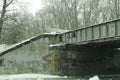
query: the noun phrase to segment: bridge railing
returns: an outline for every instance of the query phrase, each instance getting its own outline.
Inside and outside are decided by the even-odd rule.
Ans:
[[[117,20],[108,21],[110,22],[105,22],[103,23],[90,26],[81,28],[76,30],[70,31],[65,33],[64,32],[62,36],[63,38],[63,42],[66,43],[70,43],[83,42],[88,41],[86,42],[93,40],[107,39],[113,37],[113,38],[116,37],[120,36],[120,19],[115,19]]]

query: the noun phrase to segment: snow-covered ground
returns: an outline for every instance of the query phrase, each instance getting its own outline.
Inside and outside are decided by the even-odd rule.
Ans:
[[[82,79],[78,78],[74,78],[76,77],[72,78],[65,76],[49,75],[43,74],[17,74],[15,75],[0,75],[0,80],[100,80],[98,76],[95,76],[88,79],[86,79],[80,78]]]
[[[62,79],[66,79],[68,77],[64,76],[62,77],[60,76],[52,75],[38,74],[18,74],[14,75],[0,75],[0,80],[41,80],[52,79],[56,79],[56,80],[61,78]]]
[[[89,80],[100,80],[98,76],[94,76],[94,77],[89,78]]]

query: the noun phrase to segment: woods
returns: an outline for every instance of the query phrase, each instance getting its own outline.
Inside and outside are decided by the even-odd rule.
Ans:
[[[49,28],[56,29],[71,30],[76,29],[87,26],[100,23],[118,18],[119,18],[120,14],[120,1],[118,0],[42,0],[44,7],[38,11],[33,14],[28,11],[27,10],[27,9],[29,6],[26,7],[22,6],[23,8],[16,11],[7,12],[7,8],[11,5],[13,6],[16,2],[13,4],[12,4],[14,0],[1,0],[2,4],[0,6],[1,13],[0,14],[0,27],[1,39],[0,37],[1,43],[7,43],[12,44],[31,37],[38,34],[45,32],[49,32]],[[6,17],[10,16],[9,18],[5,19]],[[11,35],[14,33],[16,33],[16,35]],[[16,7],[15,5],[14,8]],[[21,0],[17,0],[19,1]],[[10,42],[11,41],[13,42]]]
[[[1,34],[1,33],[4,22],[5,17],[7,10],[6,10],[9,5],[12,5],[10,4],[14,1],[12,0],[2,0],[2,4],[3,2],[2,7],[0,18],[0,36]]]

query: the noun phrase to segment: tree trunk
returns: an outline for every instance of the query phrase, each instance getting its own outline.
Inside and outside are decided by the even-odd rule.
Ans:
[[[6,0],[4,0],[3,3],[1,15],[0,20],[0,36],[1,38],[2,29],[4,21],[4,19],[6,11],[6,6],[7,8],[6,4]]]
[[[12,0],[7,3],[7,0],[3,0],[2,13],[1,11],[0,22],[0,36],[1,38],[2,28],[4,23],[4,19],[6,12],[6,8],[14,1]]]
[[[77,9],[77,1],[76,0],[74,1],[74,5],[75,17],[75,26],[74,24],[75,28],[78,28],[78,20],[77,16],[78,18]]]

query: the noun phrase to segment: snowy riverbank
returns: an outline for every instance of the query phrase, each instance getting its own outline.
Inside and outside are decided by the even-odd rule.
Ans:
[[[0,75],[0,80],[38,80],[51,79],[58,79],[62,78],[63,79],[68,78],[66,76],[60,77],[62,76],[52,75],[38,74],[19,74],[15,75]]]

